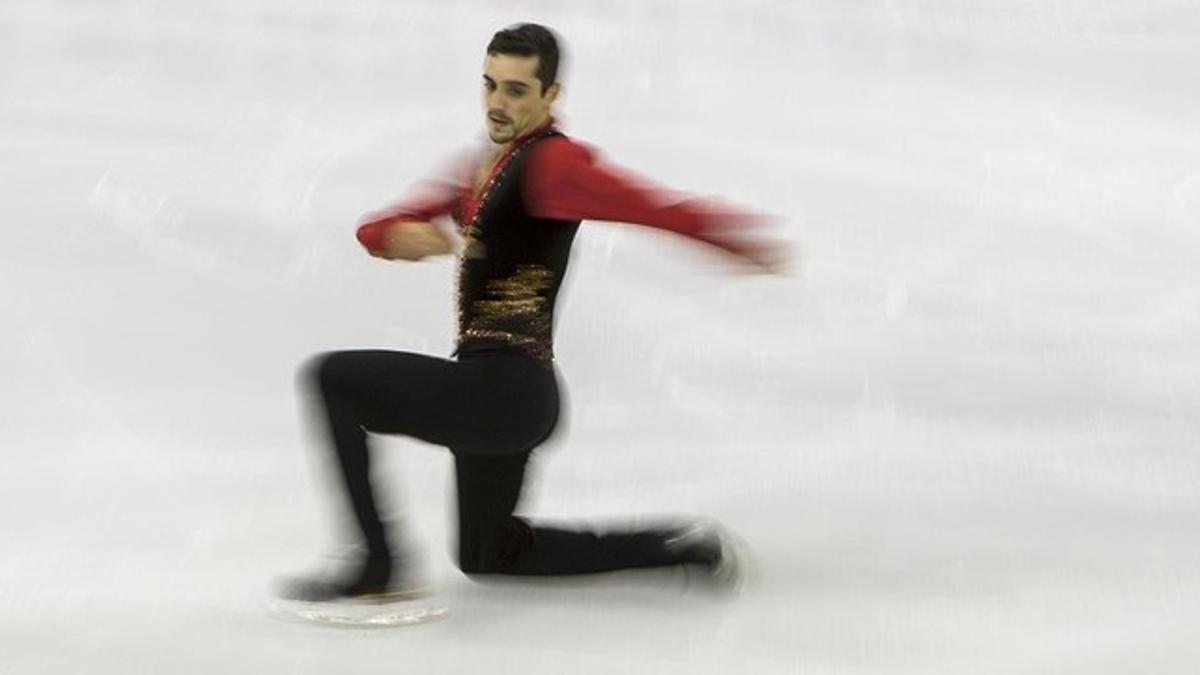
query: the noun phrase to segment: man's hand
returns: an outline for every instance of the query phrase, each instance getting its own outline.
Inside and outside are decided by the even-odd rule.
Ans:
[[[369,223],[359,228],[358,239],[372,256],[389,260],[417,261],[430,256],[452,253],[455,249],[453,240],[445,233],[433,224],[426,222],[396,219]]]
[[[794,253],[788,243],[766,233],[766,228],[774,223],[773,219],[762,215],[746,213],[714,211],[708,214],[703,228],[691,234],[695,238],[719,248],[732,255],[747,271],[771,274],[786,274],[794,261]]]

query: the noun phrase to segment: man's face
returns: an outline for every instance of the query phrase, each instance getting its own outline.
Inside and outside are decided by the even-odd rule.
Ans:
[[[502,54],[493,54],[487,56],[484,75],[484,93],[485,123],[491,142],[499,144],[508,143],[543,124],[550,116],[550,110],[560,88],[557,83],[551,85],[544,93],[541,89],[541,82],[535,76],[539,57]]]

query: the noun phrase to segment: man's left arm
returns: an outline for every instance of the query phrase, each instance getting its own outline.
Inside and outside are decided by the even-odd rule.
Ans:
[[[710,201],[695,199],[671,202],[663,191],[621,169],[597,161],[596,153],[583,145],[561,137],[546,140],[535,147],[525,168],[523,195],[527,210],[535,217],[568,220],[584,219],[633,223],[670,231],[710,244],[766,269],[777,269],[780,256],[776,246],[757,237],[753,230],[765,220],[762,216],[738,211]]]

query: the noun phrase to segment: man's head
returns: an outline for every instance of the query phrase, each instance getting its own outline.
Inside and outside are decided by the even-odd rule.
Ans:
[[[495,144],[507,143],[536,128],[548,120],[560,89],[557,77],[559,54],[557,38],[548,28],[535,24],[519,24],[497,32],[487,47],[487,57],[484,68],[484,103],[488,135]]]

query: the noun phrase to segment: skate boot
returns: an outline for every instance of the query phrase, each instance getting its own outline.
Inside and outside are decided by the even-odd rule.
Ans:
[[[663,543],[667,550],[679,556],[685,564],[696,565],[703,571],[706,584],[711,588],[723,593],[736,594],[744,590],[749,564],[747,549],[744,543],[720,524],[711,520],[701,520],[673,531]]]
[[[416,580],[411,564],[411,559],[390,557],[364,557],[349,566],[343,565],[341,570],[330,573],[285,579],[278,585],[277,594],[280,599],[312,603],[353,600],[387,602],[419,598],[429,594],[431,590],[429,585]]]
[[[332,626],[366,628],[379,628],[418,624],[446,616],[447,610],[433,595],[431,584],[419,582],[414,570],[412,558],[372,557],[360,554],[352,562],[339,565],[341,571],[287,579],[277,585],[275,596],[266,602],[267,611],[279,618]]]

